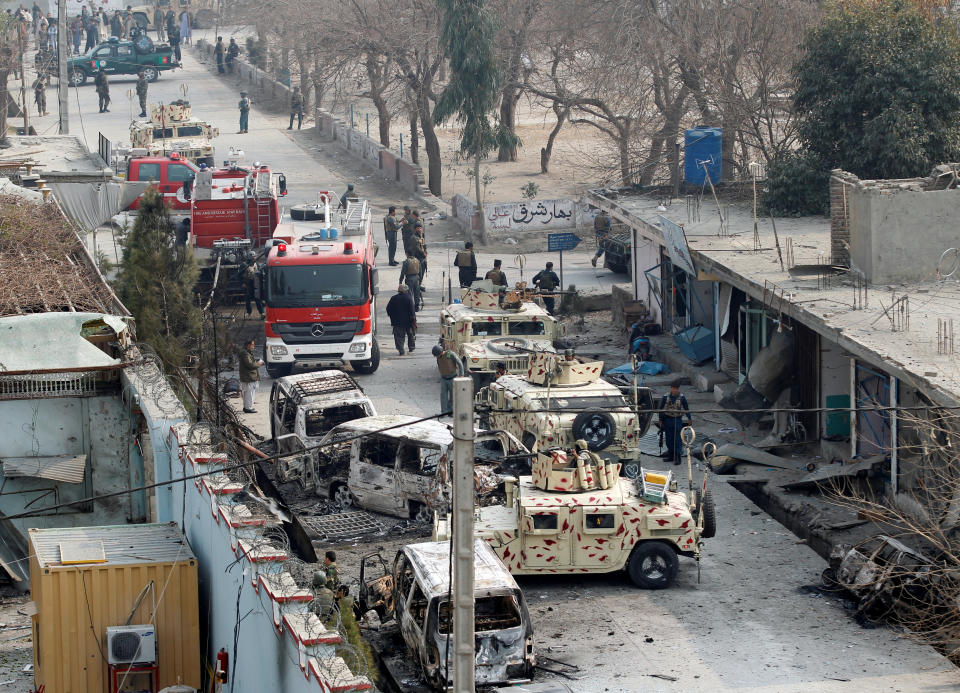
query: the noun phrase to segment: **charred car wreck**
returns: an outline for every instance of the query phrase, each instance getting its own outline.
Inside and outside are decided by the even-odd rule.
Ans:
[[[449,574],[450,546],[448,542],[426,542],[405,546],[397,554],[390,572],[379,553],[365,557],[361,569],[361,583],[357,609],[359,615],[375,609],[382,622],[395,620],[411,658],[416,661],[427,683],[434,688],[446,690],[451,683],[453,650]],[[523,593],[510,573],[487,544],[478,538],[474,543],[475,559],[475,680],[478,685],[515,684],[530,681],[536,663],[533,629]]]

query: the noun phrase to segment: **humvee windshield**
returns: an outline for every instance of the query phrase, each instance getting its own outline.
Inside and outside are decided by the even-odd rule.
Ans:
[[[621,395],[600,395],[598,396],[582,396],[574,397],[552,396],[549,401],[551,409],[581,410],[590,409],[613,409],[627,407],[627,403]],[[547,399],[534,400],[535,404],[545,408]]]
[[[199,137],[203,136],[203,128],[200,126],[181,126],[177,128],[178,137]]]
[[[472,329],[472,336],[498,336],[502,335],[502,323],[498,322],[474,322]]]
[[[512,321],[508,323],[509,327],[509,331],[510,335],[525,336],[545,335],[545,323],[538,321],[528,321],[516,322]]]

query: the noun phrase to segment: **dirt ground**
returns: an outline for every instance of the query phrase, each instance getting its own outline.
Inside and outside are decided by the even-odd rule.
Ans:
[[[2,585],[0,589],[0,691],[7,693],[29,693],[33,687],[32,665],[33,661],[31,619],[25,610],[30,598],[29,594],[20,593],[8,585]],[[29,665],[30,671],[23,671]]]

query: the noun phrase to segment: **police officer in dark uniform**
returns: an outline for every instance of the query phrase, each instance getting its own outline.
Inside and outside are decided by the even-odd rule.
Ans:
[[[385,237],[388,247],[388,257],[390,266],[395,266],[399,264],[395,259],[397,244],[397,235],[399,228],[399,223],[396,217],[396,206],[390,206],[387,214],[383,219]]]
[[[659,407],[660,411],[659,416],[660,427],[665,439],[667,451],[661,456],[672,461],[674,465],[679,465],[682,448],[680,433],[683,426],[683,421],[685,417],[688,426],[691,422],[689,408],[685,396],[680,393],[679,383],[675,382],[670,385],[670,394],[664,395],[661,399]]]
[[[508,283],[505,274],[502,270],[502,260],[498,259],[494,259],[494,268],[486,273],[485,278],[491,280],[495,286],[507,287]]]
[[[218,36],[216,40],[214,51],[217,66],[218,74],[225,74],[224,61],[225,51],[222,36]]]
[[[292,130],[294,118],[296,117],[297,119],[298,130],[301,129],[303,116],[304,99],[299,86],[295,86],[291,95],[290,108],[290,121],[288,130]]]
[[[400,283],[408,286],[413,297],[415,306],[417,311],[421,310],[423,304],[420,285],[420,262],[414,255],[411,249],[401,266]]]
[[[560,285],[560,279],[554,271],[552,262],[547,262],[544,269],[534,276],[532,280],[533,284],[539,288],[541,292],[552,292]],[[555,304],[555,296],[544,296],[543,297],[544,304],[548,312],[553,316]]]
[[[461,288],[469,288],[476,278],[477,272],[477,263],[472,242],[466,242],[464,246],[464,250],[458,251],[455,259],[454,264],[458,269],[458,277]]]

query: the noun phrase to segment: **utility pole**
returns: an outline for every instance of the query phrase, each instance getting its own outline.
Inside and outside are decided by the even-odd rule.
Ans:
[[[453,670],[453,690],[459,693],[474,693],[475,689],[474,552],[474,431],[473,380],[469,377],[456,377],[453,382],[454,456],[453,483],[453,548],[454,552],[453,573],[453,639],[454,647]]]
[[[58,65],[58,87],[60,134],[69,134],[68,94],[69,86],[67,74],[67,59],[68,53],[67,18],[66,0],[58,0],[57,35]]]

